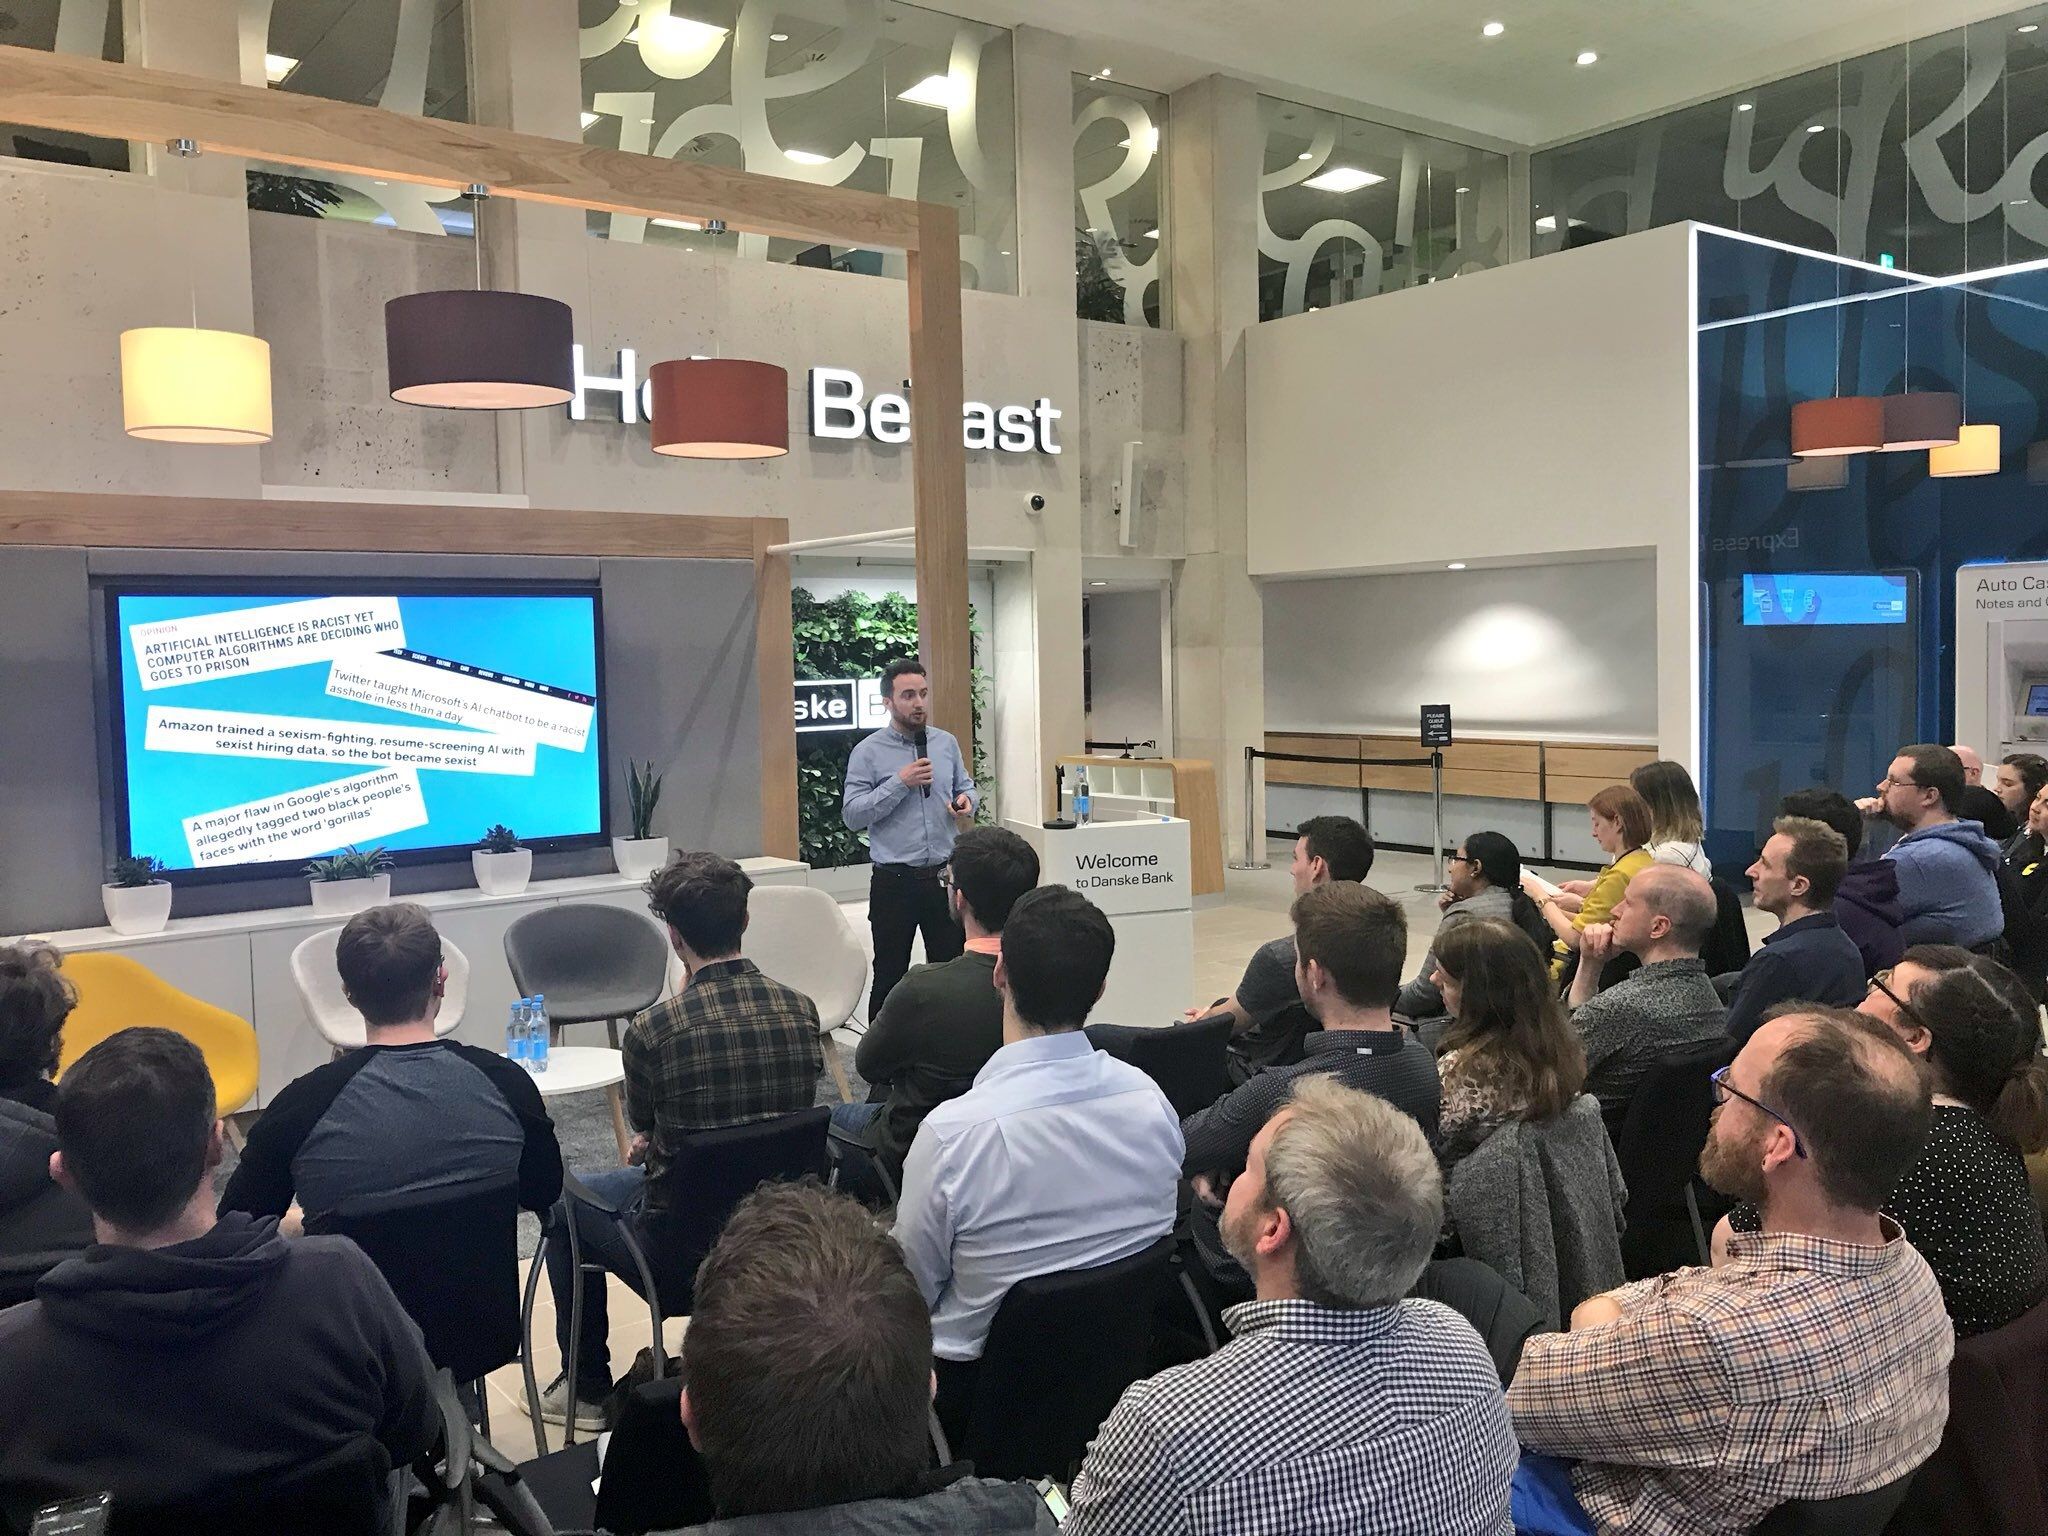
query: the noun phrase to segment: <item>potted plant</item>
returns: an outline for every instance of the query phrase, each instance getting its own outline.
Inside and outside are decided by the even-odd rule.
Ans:
[[[304,866],[303,872],[308,878],[313,910],[319,915],[346,916],[389,900],[391,857],[383,846],[364,851],[351,844],[341,852],[326,858],[316,858]]]
[[[517,895],[524,891],[531,877],[532,851],[520,845],[516,832],[502,824],[495,824],[486,831],[479,848],[472,852],[472,867],[479,888],[488,895]]]
[[[168,881],[160,878],[166,867],[158,860],[146,854],[120,857],[114,864],[112,880],[102,886],[103,905],[109,924],[117,934],[142,935],[161,931],[168,921],[174,890]]]
[[[652,817],[661,794],[662,780],[652,761],[641,762],[628,759],[629,802],[632,836],[612,838],[615,866],[620,874],[634,880],[644,880],[660,869],[668,860],[669,839],[652,835]]]

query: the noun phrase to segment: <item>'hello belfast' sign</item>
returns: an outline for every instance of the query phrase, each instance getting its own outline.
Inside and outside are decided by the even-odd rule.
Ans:
[[[911,434],[909,400],[902,394],[882,392],[868,398],[862,378],[852,370],[814,366],[808,379],[808,430],[814,438],[856,440],[864,437],[890,446],[909,442]],[[978,401],[966,401],[962,413],[963,444],[967,449],[1015,454],[1037,452],[1056,456],[1062,452],[1053,426],[1064,414],[1044,396],[1033,403],[994,407]],[[651,413],[651,386],[638,376],[635,350],[622,347],[615,376],[586,373],[583,347],[573,346],[574,395],[566,407],[572,421],[588,420],[592,396],[610,395],[622,424],[634,425]]]

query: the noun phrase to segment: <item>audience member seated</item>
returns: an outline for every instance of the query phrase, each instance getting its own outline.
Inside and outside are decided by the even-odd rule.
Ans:
[[[1412,1118],[1327,1076],[1309,1075],[1256,1135],[1223,1217],[1224,1240],[1254,1280],[1256,1300],[1230,1308],[1224,1319],[1234,1337],[1220,1352],[1128,1388],[1091,1448],[1074,1487],[1067,1536],[1168,1536],[1214,1532],[1505,1532],[1509,1482],[1518,1454],[1493,1361],[1469,1323],[1438,1303],[1403,1299],[1428,1260],[1442,1210],[1441,1185],[1427,1141]]]
[[[76,995],[60,971],[57,951],[36,945],[0,945],[0,1307],[26,1299],[42,1274],[93,1242],[90,1214],[76,1194],[55,1184],[50,1175],[50,1158],[57,1146],[52,1115],[55,1093],[49,1074],[54,1070],[63,1022],[74,1004]]]
[[[1886,1486],[1922,1463],[1941,1438],[1953,1337],[1932,1272],[1881,1207],[1925,1145],[1932,1117],[1926,1074],[1885,1028],[1856,1014],[1817,1009],[1770,1019],[1714,1080],[1719,1101],[1700,1171],[1713,1186],[1761,1208],[1762,1232],[1731,1239],[1726,1266],[1682,1269],[1589,1299],[1573,1312],[1570,1332],[1530,1338],[1508,1397],[1525,1454],[1516,1478],[1517,1513],[1530,1486],[1556,1478],[1558,1457],[1577,1461],[1568,1478],[1589,1532],[1746,1533],[1781,1502],[1832,1498]]]
[[[1515,914],[1514,898],[1520,894],[1520,854],[1511,840],[1498,832],[1482,831],[1469,835],[1446,863],[1446,889],[1437,900],[1443,913],[1436,932],[1439,940],[1469,920],[1491,917],[1512,920]],[[1417,976],[1402,987],[1394,1011],[1408,1020],[1434,1019],[1450,1012],[1435,980],[1435,952],[1426,953]]]
[[[1585,1091],[1595,1096],[1611,1123],[1617,1123],[1638,1082],[1656,1059],[1685,1044],[1720,1037],[1726,1028],[1726,1010],[1698,955],[1716,917],[1716,898],[1707,880],[1692,871],[1659,864],[1637,874],[1608,924],[1594,926],[1583,937],[1579,966],[1567,995],[1573,1023],[1584,1044],[1587,1068]],[[1613,987],[1600,991],[1600,973],[1607,961],[1625,950],[1643,963]]]
[[[1900,932],[1905,917],[1899,901],[1897,866],[1882,857],[1858,858],[1864,842],[1865,818],[1856,804],[1836,790],[1808,789],[1787,794],[1778,805],[1777,815],[1819,820],[1843,837],[1849,861],[1832,905],[1836,920],[1858,949],[1866,975],[1896,964],[1906,944]]]
[[[98,1245],[45,1275],[34,1300],[0,1314],[0,1477],[9,1499],[78,1497],[104,1490],[131,1510],[251,1498],[353,1443],[402,1467],[437,1445],[441,1427],[421,1337],[368,1257],[345,1238],[283,1238],[274,1220],[233,1213],[216,1218],[210,1176],[223,1157],[212,1079],[198,1047],[168,1029],[136,1028],[115,1033],[71,1064],[57,1094],[55,1176],[90,1206]]]
[[[863,1079],[888,1093],[885,1102],[833,1106],[833,1124],[863,1139],[893,1188],[900,1185],[904,1159],[922,1121],[934,1107],[965,1092],[1002,1042],[1002,1001],[992,982],[1001,932],[1015,901],[1037,885],[1040,867],[1036,851],[1016,833],[997,827],[974,827],[961,832],[943,879],[953,919],[964,927],[964,953],[950,960],[915,967],[891,991],[857,1048],[856,1069]],[[872,1201],[887,1196],[855,1158],[842,1165],[841,1187]]]
[[[2042,1060],[2037,1008],[2018,977],[1992,960],[1951,946],[1917,946],[1872,988],[1862,1011],[1888,1025],[1931,1072],[1935,1121],[1926,1147],[1883,1205],[1934,1272],[1958,1337],[1966,1337],[2004,1327],[2048,1294],[2048,1256],[2040,1213],[2032,1198],[2023,1155],[2048,1149],[2048,1063]],[[1719,1263],[1730,1233],[1756,1230],[1756,1210],[1740,1206],[1716,1229],[1715,1252]]]
[[[264,1108],[222,1196],[219,1209],[284,1219],[296,1203],[304,1221],[317,1225],[330,1214],[359,1215],[501,1186],[516,1179],[522,1206],[537,1212],[548,1210],[562,1192],[562,1161],[554,1129],[531,1074],[499,1053],[434,1034],[446,978],[441,939],[426,908],[403,901],[371,908],[348,919],[336,941],[336,962],[345,995],[366,1022],[366,1044],[292,1081]]]
[[[1330,1073],[1349,1086],[1379,1095],[1415,1119],[1432,1139],[1438,1130],[1441,1089],[1432,1053],[1391,1018],[1406,950],[1406,920],[1402,907],[1388,896],[1359,884],[1318,885],[1296,897],[1290,915],[1295,929],[1296,979],[1301,999],[1321,1030],[1310,1035],[1302,1061],[1262,1072],[1182,1123],[1186,1144],[1185,1171],[1193,1184],[1192,1235],[1204,1267],[1223,1291],[1247,1295],[1250,1282],[1224,1248],[1217,1224],[1225,1184],[1244,1170],[1253,1138],[1288,1097],[1297,1078]]]
[[[1095,1049],[1082,1030],[1109,972],[1116,937],[1106,915],[1064,885],[1028,891],[1012,907],[993,977],[1004,1004],[1003,1040],[966,1093],[934,1108],[918,1131],[906,1161],[894,1232],[931,1312],[942,1422],[965,1410],[990,1323],[1011,1284],[1035,1276],[1103,1265],[1139,1252],[1172,1229],[1183,1146],[1180,1127],[1164,1094],[1141,1070]]]
[[[1904,834],[1884,856],[1897,870],[1905,943],[1952,943],[1968,949],[1980,949],[2000,937],[2004,924],[1994,871],[2001,854],[1978,822],[1958,819],[1963,793],[1963,769],[1955,753],[1945,746],[1917,744],[1902,748],[1877,788],[1876,812]]]
[[[1565,887],[1552,888],[1528,871],[1522,875],[1524,889],[1540,908],[1554,935],[1552,977],[1561,980],[1568,958],[1580,948],[1581,935],[1587,927],[1606,923],[1635,875],[1655,863],[1644,845],[1650,840],[1652,827],[1649,808],[1633,787],[1616,785],[1601,790],[1588,802],[1591,836],[1611,860],[1582,891]]]
[[[1772,1007],[1795,998],[1837,1007],[1853,1007],[1867,991],[1861,954],[1833,915],[1834,898],[1847,867],[1847,845],[1835,829],[1812,819],[1780,817],[1750,870],[1755,908],[1778,917],[1779,924],[1736,977],[1728,1008],[1726,1030],[1737,1043],[1746,1042]]]
[[[2006,847],[2004,856],[2006,867],[2012,878],[2019,901],[2029,913],[2040,914],[2048,905],[2048,785],[2044,787],[2029,804],[2022,829]]]
[[[1188,1019],[1227,1010],[1233,1017],[1231,1059],[1233,1081],[1240,1081],[1259,1069],[1298,1061],[1305,1031],[1295,979],[1294,937],[1290,934],[1263,944],[1250,959],[1235,993],[1206,1010],[1189,1010]],[[1364,883],[1374,862],[1375,845],[1363,826],[1347,816],[1318,816],[1301,823],[1289,868],[1295,896],[1330,881]]]
[[[1438,1064],[1442,1085],[1442,1110],[1436,1146],[1439,1165],[1446,1174],[1504,1122],[1548,1120],[1564,1112],[1581,1091],[1586,1075],[1585,1051],[1548,977],[1543,955],[1520,929],[1501,919],[1480,919],[1439,936],[1434,970],[1452,1019]]]
[[[574,1199],[567,1201],[585,1263],[598,1263],[637,1287],[640,1273],[617,1229],[656,1221],[673,1193],[662,1178],[673,1149],[688,1135],[793,1113],[813,1106],[823,1063],[817,1009],[809,997],[767,977],[741,954],[751,880],[735,862],[712,852],[681,852],[649,882],[650,909],[665,925],[687,976],[683,988],[634,1019],[624,1038],[625,1114],[634,1134],[628,1166],[578,1175],[595,1196],[619,1208],[617,1217]],[[601,1404],[611,1385],[606,1286],[585,1286],[581,1339],[569,1340],[573,1280],[567,1228],[558,1221],[548,1234],[547,1263],[556,1306],[556,1332],[565,1359],[572,1346],[578,1351],[578,1426],[603,1428]],[[556,1423],[565,1421],[566,1383],[559,1377],[544,1396],[543,1413]],[[677,1283],[657,1271],[655,1285]]]
[[[971,1531],[996,1536],[1056,1532],[1059,1525],[1034,1486],[977,1479],[965,1464],[930,1471],[927,1424],[933,1390],[931,1317],[900,1250],[855,1201],[810,1183],[765,1185],[737,1208],[698,1273],[693,1314],[683,1338],[682,1418],[691,1442],[701,1453],[719,1520],[697,1530],[731,1536],[801,1532],[808,1536],[882,1536],[886,1533]]]
[[[1997,769],[1992,788],[2012,819],[2015,830],[2004,842],[2008,850],[2020,835],[2028,829],[2032,804],[2048,787],[2048,759],[2033,753],[2018,753],[2005,757]]]
[[[1983,783],[1983,763],[1978,753],[1967,745],[1956,744],[1950,746],[1963,770],[1964,786],[1957,812],[1960,819],[1977,821],[1990,839],[2001,844],[2010,839],[2018,827],[2016,818],[2001,796]]]
[[[1692,777],[1682,763],[1670,760],[1658,760],[1637,766],[1630,774],[1630,783],[1651,811],[1652,832],[1645,848],[1655,862],[1687,868],[1711,880],[1712,866],[1703,849],[1704,826],[1701,802]]]

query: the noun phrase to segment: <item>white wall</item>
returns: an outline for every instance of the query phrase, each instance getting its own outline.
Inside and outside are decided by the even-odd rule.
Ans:
[[[1163,756],[1171,749],[1164,735],[1163,639],[1160,589],[1090,593],[1086,599],[1091,685],[1086,735],[1092,740],[1154,741],[1161,743]]]
[[[1421,703],[1449,703],[1457,735],[1653,740],[1657,732],[1654,562],[1638,559],[1264,583],[1266,707],[1269,730],[1414,732]]]
[[[1594,630],[1610,650],[1654,650],[1657,660],[1655,735],[1663,752],[1697,764],[1696,615],[1690,226],[1679,225],[1256,327],[1249,340],[1250,571],[1256,576],[1441,569],[1448,562],[1519,565],[1561,554],[1649,554],[1655,561],[1655,625],[1617,614]],[[1530,726],[1548,731],[1563,723],[1530,709]]]

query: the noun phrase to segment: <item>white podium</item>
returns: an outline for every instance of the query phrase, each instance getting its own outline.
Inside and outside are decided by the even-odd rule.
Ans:
[[[1116,935],[1116,949],[1102,999],[1090,1015],[1091,1022],[1163,1027],[1173,1023],[1191,1003],[1193,940],[1190,825],[1184,818],[1154,818],[1094,822],[1084,827],[1061,829],[1014,821],[1010,825],[1040,852],[1042,884],[1064,884],[1083,894],[1109,917]]]

